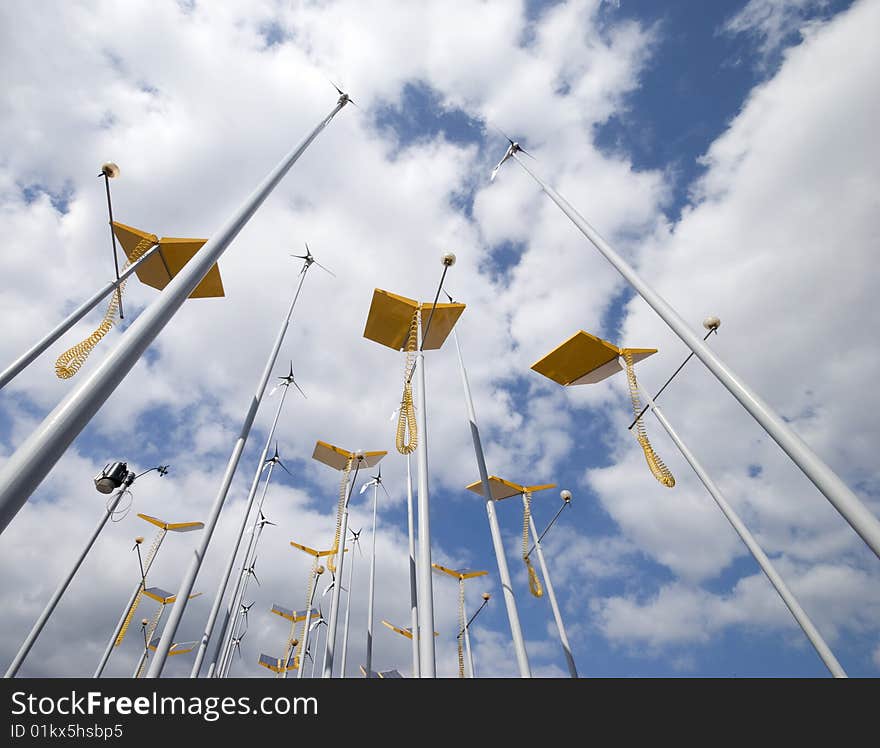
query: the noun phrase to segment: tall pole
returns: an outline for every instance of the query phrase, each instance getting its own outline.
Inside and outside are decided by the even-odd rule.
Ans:
[[[472,652],[469,634],[469,629],[467,612],[464,600],[464,596],[462,596],[462,600],[463,616],[465,623],[463,634],[464,638],[469,667],[469,678],[476,678]],[[463,580],[460,580],[460,584],[463,584]]]
[[[419,438],[417,444],[418,496],[418,559],[417,570],[419,578],[418,593],[420,664],[420,678],[436,678],[435,669],[434,625],[431,548],[428,484],[426,397],[425,386],[425,367],[424,354],[421,348],[421,326],[419,326],[420,345],[416,357],[416,366],[418,373],[418,383],[416,397],[416,405]]]
[[[163,529],[158,530],[158,536],[155,549],[148,560],[146,565],[143,569],[143,575],[139,582],[137,583],[127,604],[123,610],[122,614],[110,638],[93,677],[100,678],[114,648],[117,639],[127,617],[138,596],[144,590],[146,576],[149,571],[161,545],[167,535],[167,530]]]
[[[367,624],[366,657],[367,678],[371,672],[374,612],[375,568],[376,543],[377,502],[379,484],[377,480],[374,485],[372,528],[372,543],[369,583],[369,590]]]
[[[418,603],[416,561],[413,506],[413,490],[410,455],[406,454],[407,478],[407,512],[408,526],[409,560],[411,619],[413,670],[413,678],[420,678],[418,615]]]
[[[109,223],[114,259],[115,274],[117,283],[118,306],[120,315],[120,319],[124,319],[121,290],[119,287],[120,276],[115,232],[113,230],[113,217],[111,197],[109,182],[110,175],[107,170],[102,168],[102,174],[104,179],[109,218]]]
[[[145,632],[145,640],[144,649],[137,665],[133,673],[132,678],[137,679],[141,677],[143,667],[148,657],[149,647],[149,639],[158,627],[164,614],[166,605],[162,604],[157,616],[155,625],[147,635]]]
[[[316,657],[312,655],[312,667],[310,677],[314,679],[316,676]],[[320,633],[316,632],[315,641],[315,652],[317,653],[319,646],[319,634]],[[325,637],[326,639],[326,632]]]
[[[265,390],[269,378],[288,328],[293,309],[308,267],[304,267],[296,294],[279,330],[269,355],[226,467],[219,491],[212,506],[203,537],[182,580],[177,596],[157,649],[159,656],[155,657],[146,675],[147,679],[159,677],[162,670],[203,560],[224,503]],[[222,591],[215,599],[200,645],[199,653],[202,657],[222,600]],[[234,554],[229,555],[224,579],[220,581],[225,590],[229,571],[234,563]],[[239,526],[238,544],[247,520],[246,512]],[[190,677],[196,677],[201,661],[198,657]]]
[[[531,513],[529,519],[530,530],[547,590],[551,607],[556,624],[561,644],[563,648],[571,678],[579,678],[557,601],[543,553]],[[522,496],[524,507],[528,510],[527,499]]]
[[[88,313],[99,303],[116,289],[149,258],[159,249],[159,245],[155,244],[138,259],[119,274],[119,279],[108,283],[96,292],[29,349],[7,367],[0,375],[0,390],[4,387]]]
[[[726,500],[720,489],[679,436],[644,387],[640,388],[655,416],[674,442],[749,550],[792,614],[824,663],[835,678],[846,678],[846,673],[818,631],[774,567],[753,536]]]
[[[335,648],[339,605],[343,574],[345,548],[347,539],[350,494],[355,484],[361,461],[359,457],[356,465],[354,476],[350,481],[344,506],[340,535],[341,541],[337,550],[337,556],[335,562],[335,577],[331,602],[330,617],[327,623],[327,632],[325,638],[325,650],[322,671],[322,678],[331,678]]]
[[[238,632],[241,610],[248,587],[253,565],[256,559],[256,549],[265,524],[260,521],[260,515],[275,464],[274,461],[270,463],[269,468],[252,530],[251,537],[243,559],[242,567],[236,581],[236,585],[230,602],[233,608],[233,615],[229,620],[228,635],[226,641],[218,637],[221,653],[215,668],[215,674],[219,677],[226,678],[232,662],[232,654],[233,640]]]
[[[269,460],[266,477],[251,530],[251,535],[242,562],[223,622],[217,638],[217,650],[212,668],[216,674],[223,673],[222,666],[231,656],[232,639],[234,638],[239,607],[244,598],[248,581],[248,569],[251,563],[262,529],[260,522],[260,516],[275,465],[274,460]],[[198,677],[197,665],[194,666],[190,677]],[[246,515],[250,513],[251,506],[247,506],[246,511]],[[261,461],[261,467],[265,467],[267,460]],[[276,415],[280,413],[280,403]],[[203,642],[205,637],[203,632]]]
[[[51,597],[46,606],[36,621],[6,672],[4,678],[11,678],[15,676],[60,600],[75,575],[103,529],[106,523],[118,505],[134,477],[134,473],[129,473],[128,477],[121,487],[117,490],[113,498],[106,508],[98,523],[69,571]]]
[[[845,484],[758,395],[745,385],[687,325],[675,310],[642,279],[635,271],[563,197],[531,171],[517,155],[515,148],[511,155],[584,235],[618,271],[777,443],[832,504],[875,553],[880,557],[880,521]]]
[[[520,623],[502,539],[496,513],[478,427],[470,387],[456,330],[452,329],[459,360],[461,375],[475,455],[485,497],[487,514],[503,593],[519,671],[522,678],[531,678],[531,673]]]
[[[223,598],[230,579],[236,556],[239,550],[245,527],[253,505],[262,472],[267,462],[267,456],[289,388],[289,383],[284,382],[283,391],[253,477],[236,538],[227,560],[202,636],[190,677],[198,677],[206,652],[208,642],[212,634]],[[241,584],[241,578],[239,577],[222,620],[213,657],[209,669],[208,678],[217,668],[217,659],[220,654],[229,623],[236,611],[235,600]],[[288,322],[303,283],[307,267],[304,267],[297,290],[287,316]]]
[[[303,653],[300,659],[297,675],[297,679],[301,679],[303,675],[305,663],[305,654],[308,650],[311,619],[311,613],[318,579],[323,571],[323,567],[319,566],[317,570],[311,586],[311,591],[307,605],[305,623],[303,633],[303,639],[300,645],[300,651]],[[313,672],[314,670],[314,656],[313,659]]]
[[[114,349],[44,420],[0,468],[0,534],[4,530],[71,443],[101,407],[156,337],[304,151],[349,100],[344,94],[327,117],[267,175],[245,202],[169,283],[150,306],[136,319]],[[178,597],[162,638],[158,654],[149,670],[148,677],[156,677],[160,674],[180,618],[225,497],[225,490],[220,491],[202,543],[193,560],[191,570],[183,580],[188,594]],[[242,432],[245,439],[250,426]],[[254,412],[259,399],[251,406]]]
[[[359,547],[357,538],[355,538],[352,548],[352,557],[349,569],[348,582],[346,597],[346,609],[344,625],[341,659],[340,678],[346,678],[347,648],[351,607],[351,603],[353,576],[355,557],[354,550],[355,546]]]

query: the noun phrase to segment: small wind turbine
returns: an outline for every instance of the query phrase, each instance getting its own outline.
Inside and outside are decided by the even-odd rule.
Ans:
[[[369,671],[372,666],[372,650],[374,613],[375,579],[376,535],[378,489],[380,485],[390,500],[387,489],[382,481],[380,464],[378,472],[372,479],[361,488],[361,495],[368,487],[373,486],[373,501],[370,567],[367,628],[366,655],[365,667]]]
[[[304,260],[303,273],[313,264],[315,264],[333,277],[336,277],[335,273],[315,259],[307,243],[305,243],[306,255],[289,255],[292,257]]]
[[[351,604],[351,600],[353,589],[353,579],[355,554],[353,549],[349,570],[345,617],[344,622],[340,677],[346,678],[347,649]],[[353,548],[357,548],[358,552],[363,556],[363,552],[359,544],[360,535],[362,530],[355,531],[349,528],[352,538]]]

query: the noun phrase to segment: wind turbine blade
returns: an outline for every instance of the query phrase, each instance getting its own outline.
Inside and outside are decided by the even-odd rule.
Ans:
[[[381,485],[388,498],[391,499],[390,493],[388,491],[383,482]]]
[[[301,393],[303,397],[307,399],[307,397],[305,393],[304,392],[294,380],[293,383],[297,390]]]
[[[292,474],[279,458],[276,463],[286,472],[293,478]]]
[[[518,148],[519,152],[520,152],[536,161],[538,159],[521,147]]]
[[[328,78],[328,80],[335,89],[340,95],[344,95],[344,93],[333,81]]]
[[[336,277],[335,273],[325,266],[315,260],[313,260],[314,264],[316,265],[331,275],[331,276]],[[353,103],[355,102],[350,102]]]

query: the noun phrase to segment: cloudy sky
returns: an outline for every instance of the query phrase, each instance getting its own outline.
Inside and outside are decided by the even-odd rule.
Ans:
[[[457,326],[491,472],[520,483],[557,483],[575,496],[544,545],[579,670],[583,676],[826,676],[827,670],[718,508],[653,418],[647,433],[678,481],[671,491],[653,480],[633,435],[625,379],[565,391],[529,369],[532,363],[580,328],[624,346],[660,349],[637,369],[644,386],[656,390],[688,351],[514,162],[488,180],[511,134],[537,158],[533,163],[695,328],[711,313],[723,321],[711,345],[845,481],[877,515],[880,510],[872,384],[880,378],[872,298],[880,273],[871,258],[880,225],[880,150],[877,145],[880,4],[875,0],[728,0],[714,3],[580,0],[476,2],[65,2],[3,3],[0,52],[6,81],[0,101],[0,221],[6,241],[0,256],[0,365],[10,361],[113,273],[99,164],[111,158],[122,170],[112,185],[116,219],[161,236],[210,237],[265,174],[335,105],[334,80],[355,98],[311,147],[219,261],[227,296],[188,301],[0,536],[1,660],[8,663],[104,509],[91,479],[108,460],[126,460],[137,471],[170,462],[166,478],[152,473],[134,484],[132,511],[107,526],[21,670],[21,675],[91,675],[138,573],[132,538],[153,533],[136,511],[178,521],[205,519],[266,356],[297,280],[304,241],[336,277],[310,270],[275,373],[292,361],[306,399],[291,391],[276,436],[290,475],[276,471],[266,499],[267,526],[259,548],[249,627],[233,675],[266,677],[257,656],[281,654],[288,627],[269,608],[303,606],[308,560],[287,543],[331,544],[339,474],[310,458],[318,438],[350,449],[389,450],[382,469],[391,498],[380,495],[374,668],[410,671],[410,643],[377,623],[409,624],[404,458],[395,452],[392,413],[401,396],[403,356],[362,337],[374,287],[430,301],[440,276],[442,251],[457,253],[445,288],[468,307]],[[663,394],[664,409],[766,551],[850,676],[880,674],[880,569],[876,558],[826,500],[697,360]],[[485,590],[494,595],[473,629],[474,657],[480,676],[517,675],[484,506],[464,485],[478,478],[452,342],[426,356],[433,559],[491,572],[467,587],[471,611]],[[4,459],[111,349],[158,292],[132,280],[126,290],[126,315],[73,380],[56,380],[52,362],[101,320],[97,309],[0,393],[0,454]],[[203,567],[176,639],[195,639],[204,624],[278,396],[262,407]],[[567,674],[547,601],[531,597],[518,551],[523,508],[514,499],[497,505],[533,672],[544,677]],[[434,578],[438,675],[455,676],[456,584]],[[364,661],[368,555],[355,552],[349,675]],[[168,536],[149,583],[175,591],[196,535]],[[106,674],[129,675],[139,654],[136,634],[115,652]],[[535,495],[534,520],[543,528],[559,505],[558,489]],[[351,527],[368,526],[371,494],[354,491]],[[188,675],[192,655],[170,659],[166,675]]]

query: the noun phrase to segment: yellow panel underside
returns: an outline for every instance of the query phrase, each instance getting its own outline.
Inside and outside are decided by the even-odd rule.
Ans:
[[[611,343],[581,330],[576,333],[530,367],[541,374],[562,385],[569,385],[580,379],[579,383],[597,382],[620,370],[615,361],[624,351]],[[657,349],[624,349],[633,353],[636,361],[654,353]],[[595,377],[588,377],[593,372],[597,373]]]
[[[135,272],[140,281],[146,285],[162,290],[170,282],[205,243],[207,239],[172,238],[164,237],[160,239],[155,236],[118,222],[113,222],[113,229],[128,258],[132,260],[132,254],[138,243],[145,239],[160,245],[158,252],[146,260]],[[218,266],[216,262],[188,297],[192,298],[221,297],[225,295]]]
[[[414,313],[420,309],[422,329],[428,328],[423,347],[426,350],[440,349],[465,308],[465,304],[451,303],[438,303],[435,308],[430,326],[426,327],[431,313],[431,303],[423,303],[380,289],[375,289],[363,335],[369,339],[396,350],[401,350],[406,347]]]
[[[556,487],[556,484],[545,484],[530,486],[523,486],[493,475],[488,477],[493,500],[501,500],[527,492],[534,493],[543,490]],[[467,490],[473,491],[479,495],[483,496],[483,488],[482,481],[478,480],[466,486]]]
[[[354,453],[324,442],[318,439],[312,457],[317,460],[337,470],[344,470],[351,458],[353,468],[356,462]],[[360,461],[360,467],[374,467],[386,455],[388,451],[370,451],[362,453],[364,459]]]

